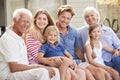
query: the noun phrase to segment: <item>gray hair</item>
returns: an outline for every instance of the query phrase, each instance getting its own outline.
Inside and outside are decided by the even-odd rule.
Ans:
[[[32,19],[32,14],[30,10],[23,8],[19,9],[16,9],[13,14],[13,18],[14,18],[18,21],[20,17],[21,13],[25,13],[25,14],[29,15],[30,19]]]
[[[96,8],[92,7],[86,7],[83,12],[83,17],[85,20],[85,16],[92,11],[93,12],[96,14],[97,14],[98,20],[98,24],[100,20],[100,15]]]

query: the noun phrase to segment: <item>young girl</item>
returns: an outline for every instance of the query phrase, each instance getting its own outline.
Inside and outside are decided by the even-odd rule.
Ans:
[[[112,53],[115,57],[116,56],[120,55],[118,51],[111,48],[105,44],[103,43],[99,40],[102,35],[101,26],[97,24],[93,25],[89,27],[89,38],[85,45],[86,56],[89,63],[97,67],[100,67],[104,69],[104,71],[106,79],[103,80],[113,80],[111,79],[116,80],[120,80],[119,78],[119,74],[117,74],[117,72],[112,68],[107,66],[106,67],[102,58],[102,49],[106,49],[104,50],[111,52],[111,55]],[[112,79],[109,75],[109,73],[112,77]]]
[[[59,43],[60,42],[59,39],[60,39],[59,36],[59,31],[57,27],[52,25],[48,27],[47,27],[44,32],[44,35],[46,42],[47,43],[43,44],[39,51],[40,51],[38,54],[38,60],[39,62],[44,64],[45,65],[51,66],[59,68],[60,74],[60,76],[61,80],[65,80],[66,70],[65,72],[61,74],[61,71],[60,66],[66,66],[61,64],[66,64],[66,62],[70,71],[72,80],[85,80],[85,74],[81,72],[79,76],[82,76],[79,78],[77,78],[75,71],[74,73],[75,69],[75,66],[73,62],[72,57]]]

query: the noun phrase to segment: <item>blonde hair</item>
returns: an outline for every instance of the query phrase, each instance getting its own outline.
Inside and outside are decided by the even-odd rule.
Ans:
[[[58,16],[64,12],[65,11],[70,12],[73,17],[75,14],[74,9],[69,5],[63,5],[59,7],[58,10],[57,14]]]
[[[42,43],[46,42],[45,41],[44,38],[43,33],[38,27],[36,24],[36,20],[37,16],[39,16],[41,14],[45,14],[47,17],[48,21],[48,25],[45,27],[51,26],[49,25],[54,25],[54,22],[52,18],[46,9],[42,9],[42,8],[38,10],[37,11],[34,17],[33,22],[33,27],[32,27],[25,33],[27,34],[28,33],[33,36],[33,38],[38,40]]]
[[[24,34],[23,36],[26,41],[27,34],[28,36],[29,34],[32,35],[33,38],[40,41],[42,43],[44,43],[45,42],[44,37],[42,33],[39,29],[33,28],[29,28]]]
[[[56,31],[57,33],[57,42],[60,43],[60,38],[59,31],[57,27],[58,26],[52,25],[50,26],[48,26],[44,31],[44,38],[46,39],[48,36],[50,32]]]

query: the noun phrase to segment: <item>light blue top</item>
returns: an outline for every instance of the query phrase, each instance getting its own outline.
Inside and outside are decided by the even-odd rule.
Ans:
[[[70,26],[68,26],[68,31],[66,35],[64,36],[61,32],[60,35],[60,42],[63,47],[73,56],[73,59],[80,59],[76,56],[75,49],[77,47],[79,47],[78,43],[77,30],[73,28]]]
[[[101,23],[103,35],[101,39],[102,42],[105,43],[110,47],[116,49],[120,49],[120,41],[116,34],[114,32],[110,27],[105,26],[102,24]],[[82,51],[84,51],[84,46],[88,38],[88,34],[89,26],[87,25],[83,26],[82,28],[78,29],[78,33],[79,43],[80,41],[79,46]],[[101,52],[103,52],[102,56],[104,60],[104,61],[108,62],[111,61],[112,57],[115,57],[112,55],[113,54],[104,50]]]

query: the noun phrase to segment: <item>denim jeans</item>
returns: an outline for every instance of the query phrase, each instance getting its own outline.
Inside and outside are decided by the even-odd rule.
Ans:
[[[120,75],[120,56],[118,57],[113,57],[111,61],[109,62],[105,62],[106,65],[111,67],[118,71]]]

